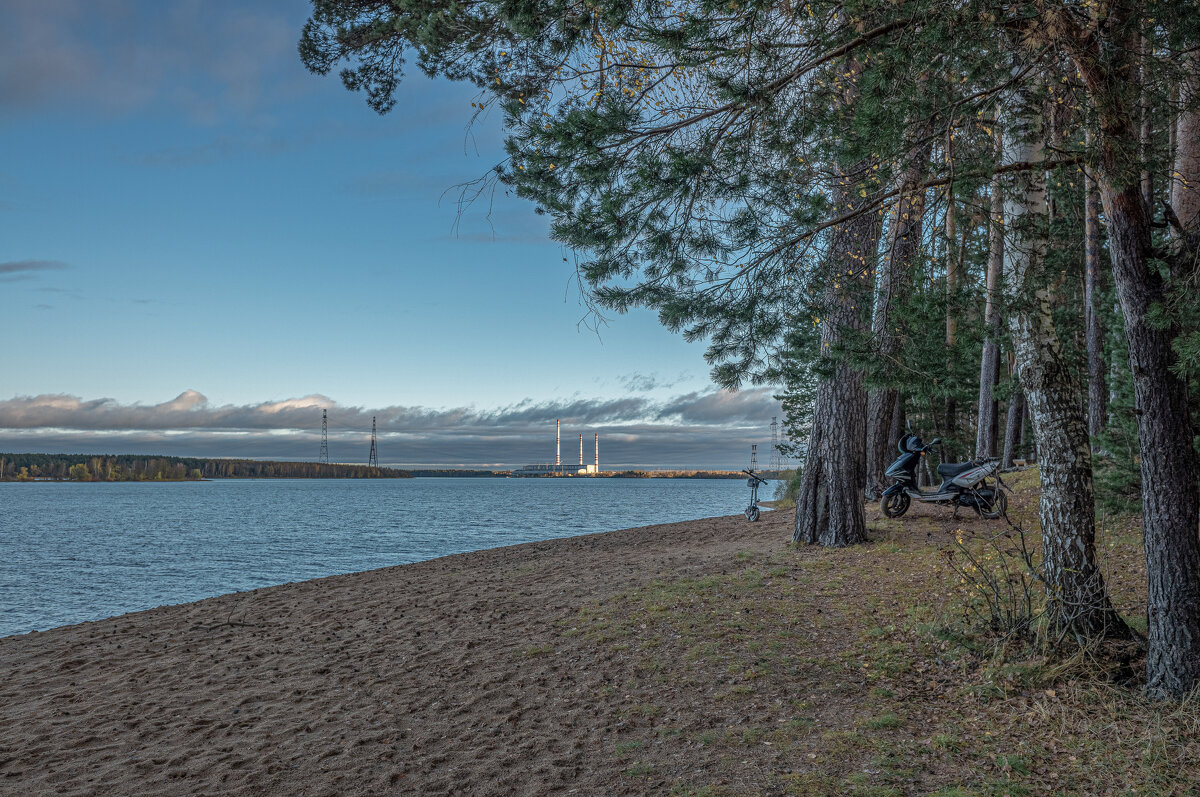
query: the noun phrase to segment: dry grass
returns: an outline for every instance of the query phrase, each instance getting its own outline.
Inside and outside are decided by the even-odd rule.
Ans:
[[[986,536],[997,526],[937,508],[923,508],[898,521],[871,516],[872,543],[846,550],[787,549],[746,559],[742,572],[658,582],[589,607],[571,622],[594,642],[619,652],[629,666],[628,712],[650,699],[660,708],[636,755],[643,770],[668,776],[675,794],[738,794],[748,793],[901,795],[1194,794],[1200,765],[1200,704],[1166,705],[1145,700],[1130,675],[1140,667],[1127,650],[1052,652],[1026,640],[999,638],[976,625],[964,608],[975,596],[944,560],[955,534]],[[1134,626],[1144,610],[1143,569],[1136,526],[1124,519],[1106,519],[1101,539],[1115,600]],[[1017,492],[1010,511],[1015,521],[1036,532],[1036,471],[1011,478]],[[701,749],[706,765],[693,776],[680,775],[679,760],[691,758]]]

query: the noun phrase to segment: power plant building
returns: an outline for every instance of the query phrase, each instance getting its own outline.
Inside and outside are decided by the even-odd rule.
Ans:
[[[598,442],[598,432],[595,437],[594,464],[585,464],[583,456],[583,435],[579,434],[579,464],[563,464],[561,458],[561,421],[556,421],[556,462],[552,464],[530,464],[512,472],[512,476],[527,477],[536,477],[577,476],[595,475],[599,473]]]

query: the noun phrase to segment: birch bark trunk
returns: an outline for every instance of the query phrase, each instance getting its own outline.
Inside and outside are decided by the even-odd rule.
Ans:
[[[1009,313],[1009,324],[1019,375],[1038,444],[1042,492],[1039,508],[1043,546],[1042,576],[1047,593],[1047,615],[1054,633],[1071,635],[1081,641],[1105,637],[1125,637],[1130,632],[1109,601],[1103,577],[1096,564],[1094,499],[1090,448],[1081,390],[1055,328],[1052,311],[1053,301],[1042,266],[1046,250],[1045,230],[1047,211],[1044,171],[1035,169],[1017,176],[1017,189],[1005,202],[1006,225],[1010,234],[1005,246],[1005,291]],[[1039,130],[1012,139],[1010,149],[1014,160],[1035,163],[1043,159]]]

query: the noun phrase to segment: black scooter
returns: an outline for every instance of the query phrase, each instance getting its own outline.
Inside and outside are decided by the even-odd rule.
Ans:
[[[1001,482],[998,472],[999,460],[938,465],[937,471],[943,482],[935,491],[920,490],[917,479],[917,468],[921,458],[925,453],[941,444],[940,438],[936,438],[928,445],[924,445],[918,436],[910,434],[900,440],[898,447],[901,455],[885,472],[885,476],[895,479],[896,483],[884,490],[881,505],[883,514],[892,519],[905,514],[913,500],[931,503],[954,505],[956,514],[959,507],[970,507],[984,518],[991,519],[1005,516],[1008,500],[1000,488],[1008,488]],[[996,486],[989,485],[988,478],[995,475]]]

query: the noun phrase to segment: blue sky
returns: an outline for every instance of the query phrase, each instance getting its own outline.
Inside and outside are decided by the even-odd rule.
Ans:
[[[455,186],[485,174],[502,154],[498,119],[485,119],[468,128],[474,89],[409,73],[395,111],[381,118],[334,78],[307,74],[295,47],[309,4],[293,0],[140,2],[112,0],[0,0],[0,252],[0,306],[7,338],[0,375],[0,450],[82,450],[304,458],[319,427],[319,406],[331,406],[331,455],[356,462],[363,419],[379,414],[385,460],[404,463],[513,464],[549,455],[545,424],[560,416],[573,431],[612,437],[601,453],[611,464],[743,466],[750,443],[769,439],[770,416],[779,412],[767,389],[715,395],[701,345],[663,331],[650,311],[631,312],[592,332],[569,261],[531,206],[499,192],[458,215]]]

